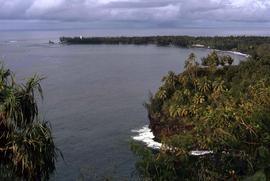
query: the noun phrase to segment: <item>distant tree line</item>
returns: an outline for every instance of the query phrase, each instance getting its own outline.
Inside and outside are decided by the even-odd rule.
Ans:
[[[141,37],[61,37],[60,40],[61,43],[70,44],[126,44],[143,45],[154,44],[160,46],[171,46],[186,47],[191,47],[195,45],[203,45],[207,48],[208,47],[215,49],[226,50],[240,51],[244,53],[253,53],[255,48],[260,45],[265,44],[270,44],[270,36],[231,36],[223,37],[219,36],[211,37],[203,37],[181,36],[143,36]]]

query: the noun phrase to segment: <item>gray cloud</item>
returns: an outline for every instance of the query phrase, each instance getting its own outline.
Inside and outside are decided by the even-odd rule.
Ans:
[[[69,21],[145,21],[161,23],[171,22],[178,23],[192,21],[222,21],[226,22],[230,21],[243,22],[270,22],[270,0],[187,0],[106,0],[0,0],[0,19],[5,20],[15,19],[18,20],[46,20]]]

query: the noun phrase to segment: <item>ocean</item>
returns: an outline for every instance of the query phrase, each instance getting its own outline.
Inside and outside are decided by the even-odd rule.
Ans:
[[[0,58],[7,68],[11,69],[16,75],[16,80],[22,82],[29,76],[36,74],[46,77],[42,82],[44,94],[44,101],[40,102],[40,108],[41,118],[51,123],[54,139],[57,146],[62,152],[64,156],[64,161],[59,157],[56,172],[52,175],[50,180],[58,180],[62,181],[83,179],[88,180],[99,180],[105,177],[111,177],[117,180],[138,180],[135,169],[136,158],[128,147],[135,133],[131,130],[139,129],[148,124],[147,113],[142,104],[148,99],[149,92],[155,92],[160,85],[162,77],[171,70],[177,73],[183,70],[186,57],[193,51],[196,55],[198,60],[212,50],[206,49],[188,49],[172,47],[159,47],[152,45],[143,46],[127,45],[72,45],[48,44],[49,40],[57,42],[60,36],[107,36],[134,35],[126,33],[114,32],[106,32],[78,31],[0,31]],[[243,60],[243,56],[230,54],[238,61]],[[137,35],[151,35],[148,31]]]

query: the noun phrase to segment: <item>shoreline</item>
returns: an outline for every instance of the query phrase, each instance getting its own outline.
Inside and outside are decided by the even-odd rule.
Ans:
[[[227,50],[211,49],[218,52],[227,53],[235,55],[242,56],[246,58],[249,58],[250,56],[250,55],[236,51],[230,51],[232,50],[225,51]]]

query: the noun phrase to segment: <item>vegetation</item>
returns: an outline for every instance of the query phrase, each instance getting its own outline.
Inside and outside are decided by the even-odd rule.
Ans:
[[[1,65],[0,70],[0,128],[1,132],[0,143],[0,180],[46,180],[49,178],[49,174],[55,170],[55,164],[58,152],[58,151],[54,144],[50,128],[47,122],[40,121],[38,115],[37,96],[42,94],[40,82],[42,78],[35,76],[31,78],[24,84],[17,84],[14,79],[12,72]]]
[[[270,37],[256,36],[244,36],[214,37],[202,37],[180,36],[148,36],[144,37],[72,37],[61,37],[60,40],[61,43],[70,44],[130,44],[141,45],[154,44],[160,46],[168,46],[170,45],[180,47],[191,47],[195,45],[204,45],[205,48],[209,47],[214,49],[225,50],[239,51],[245,53],[252,54],[257,51],[256,49],[259,45],[268,44],[270,43]]]
[[[210,54],[201,60],[201,64],[198,63],[195,55],[191,54],[187,59],[185,65],[185,69],[182,73],[177,74],[170,72],[162,79],[163,83],[155,95],[151,96],[148,103],[145,104],[147,109],[150,122],[150,126],[157,140],[163,142],[163,147],[156,153],[146,148],[134,144],[132,148],[137,155],[141,158],[137,164],[137,168],[143,179],[148,180],[258,180],[266,181],[270,179],[270,61],[269,56],[270,44],[254,45],[252,56],[238,65],[232,65],[233,58],[226,56],[219,57],[215,51]],[[212,151],[213,153],[196,156],[190,153],[195,150]]]

